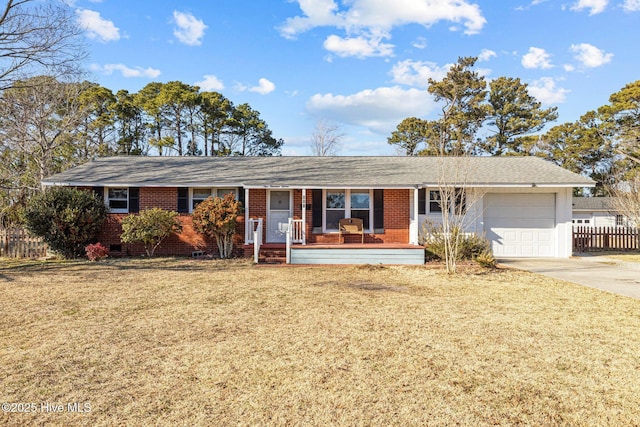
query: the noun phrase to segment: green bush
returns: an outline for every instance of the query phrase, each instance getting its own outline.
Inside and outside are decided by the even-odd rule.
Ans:
[[[121,241],[127,243],[139,243],[143,245],[148,256],[152,257],[155,251],[165,238],[174,233],[180,233],[182,230],[182,226],[178,218],[178,213],[157,208],[147,210],[143,210],[138,214],[129,215],[122,220],[122,228]]]
[[[78,258],[85,254],[85,246],[95,240],[107,215],[107,209],[103,200],[97,197],[93,192],[80,190],[68,187],[54,187],[30,199],[24,215],[26,228],[33,234],[42,237],[52,250],[65,258]]]

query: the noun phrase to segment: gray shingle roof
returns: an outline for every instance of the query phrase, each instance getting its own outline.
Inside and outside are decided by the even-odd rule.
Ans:
[[[593,181],[536,157],[471,157],[463,158],[447,157],[443,158],[433,157],[272,157],[122,157],[101,158],[49,177],[42,181],[46,185],[109,186],[235,186],[257,187],[272,186],[316,188],[331,187],[403,188],[434,185],[445,182],[453,184],[475,186],[593,186]]]
[[[572,202],[574,211],[616,211],[614,198],[610,197],[574,197]]]

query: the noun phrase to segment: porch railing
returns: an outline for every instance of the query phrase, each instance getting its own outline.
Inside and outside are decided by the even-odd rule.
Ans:
[[[263,219],[259,218],[255,219],[252,218],[247,221],[248,226],[245,235],[245,242],[248,244],[253,244],[254,248],[253,247],[254,262],[257,264],[259,260],[260,247],[262,242],[262,229]]]
[[[288,229],[291,231],[291,237],[292,243],[297,243],[306,244],[306,236],[304,228],[304,221],[302,220],[295,219],[289,218],[289,225]]]
[[[263,218],[251,218],[247,220],[247,227],[245,231],[245,240],[246,244],[254,244],[254,233],[257,229],[260,234],[260,243],[262,240],[262,230]]]
[[[290,218],[288,220],[288,225],[286,233],[286,263],[290,265],[291,259],[291,247],[293,243],[297,243],[306,244],[306,236],[304,228],[304,221]]]

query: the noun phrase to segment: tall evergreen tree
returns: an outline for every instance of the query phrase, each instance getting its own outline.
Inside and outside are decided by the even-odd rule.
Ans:
[[[472,69],[478,59],[474,57],[459,57],[457,63],[452,66],[445,77],[440,82],[430,78],[428,90],[434,97],[435,101],[441,105],[442,113],[438,120],[440,136],[439,141],[439,151],[441,155],[452,154],[457,155],[475,152],[475,136],[478,130],[487,117],[488,109],[484,102],[487,94],[485,79]]]
[[[546,124],[557,119],[557,106],[546,109],[541,109],[541,103],[528,93],[527,84],[522,82],[517,78],[500,77],[490,82],[490,90],[488,98],[489,109],[488,114],[488,124],[493,135],[488,137],[482,145],[483,150],[492,155],[515,154],[527,154],[527,145],[521,137],[542,130]]]

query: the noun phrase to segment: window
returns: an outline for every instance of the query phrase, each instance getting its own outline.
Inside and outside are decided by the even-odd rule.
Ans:
[[[363,220],[363,229],[367,231],[370,227],[371,196],[369,190],[352,190],[350,193],[350,198],[351,218],[358,218]]]
[[[371,190],[353,190],[346,189],[342,190],[326,190],[324,202],[325,202],[324,217],[325,221],[324,228],[327,231],[334,231],[339,229],[339,220],[343,218],[358,218],[363,220],[363,226],[364,230],[370,230],[372,222],[373,198]]]
[[[456,188],[452,196],[453,200],[449,201],[451,206],[449,208],[451,213],[457,215],[463,215],[466,211],[466,193],[464,189],[460,188]],[[429,194],[428,207],[428,212],[432,214],[442,212],[442,192],[439,190],[431,190],[427,193]],[[445,195],[449,191],[444,190]]]
[[[234,198],[237,199],[237,189],[235,188],[219,188],[215,190],[215,195],[216,193],[217,197],[223,198],[226,194],[233,194]]]
[[[115,213],[128,213],[129,208],[128,204],[129,198],[129,192],[127,187],[117,188],[113,188],[108,188],[106,192],[106,200],[107,206],[110,212]]]
[[[210,196],[211,196],[211,189],[193,189],[192,192],[192,199],[191,206],[192,210],[196,208],[198,204],[205,200],[206,199]]]
[[[195,209],[197,205],[211,196],[221,198],[230,193],[233,194],[235,199],[237,199],[237,188],[191,188],[191,212]]]
[[[325,199],[326,203],[326,211],[325,216],[326,220],[325,225],[325,229],[330,230],[338,230],[339,226],[339,219],[345,218],[346,208],[346,190],[327,190]]]
[[[441,194],[439,190],[433,190],[429,191],[429,213],[438,213],[442,212],[441,199]]]
[[[615,225],[617,226],[621,226],[625,225],[622,223],[624,222],[623,215],[616,215],[615,218]]]

